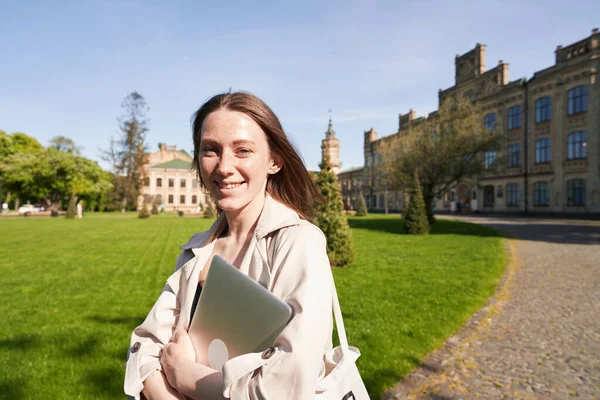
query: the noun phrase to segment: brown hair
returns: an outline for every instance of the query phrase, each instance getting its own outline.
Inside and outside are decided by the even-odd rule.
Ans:
[[[207,192],[207,188],[200,175],[200,147],[203,122],[210,113],[223,109],[242,113],[249,117],[257,123],[266,135],[270,151],[280,156],[282,160],[282,167],[276,174],[268,175],[266,191],[275,199],[283,203],[298,213],[302,218],[310,220],[316,202],[321,201],[322,197],[298,152],[287,137],[279,120],[269,106],[253,94],[245,92],[228,92],[213,96],[194,113],[191,120],[193,133],[194,153],[192,168],[196,172],[202,188]]]

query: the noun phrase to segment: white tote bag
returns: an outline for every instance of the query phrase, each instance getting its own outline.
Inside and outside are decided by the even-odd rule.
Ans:
[[[369,400],[369,396],[355,363],[360,355],[359,349],[348,345],[346,334],[339,302],[334,283],[333,292],[333,308],[334,316],[339,338],[340,346],[334,348],[326,353],[324,357],[327,371],[329,372],[322,380],[317,383],[315,400]]]

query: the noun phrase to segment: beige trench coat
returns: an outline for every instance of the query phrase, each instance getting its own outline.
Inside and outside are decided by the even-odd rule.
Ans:
[[[326,251],[326,241],[322,232],[315,226],[299,218],[297,213],[268,195],[253,237],[239,269],[292,307],[294,314],[290,322],[277,339],[271,351],[243,355],[230,360],[223,365],[223,397],[234,399],[314,399],[316,383],[326,375],[323,354],[332,348],[332,301],[333,279]],[[143,323],[133,331],[126,366],[124,389],[129,398],[139,399],[144,380],[153,372],[161,369],[158,355],[163,346],[169,342],[175,332],[189,329],[191,307],[200,274],[211,254],[215,239],[226,225],[223,213],[208,231],[194,235],[189,242],[181,247],[183,251],[177,260],[175,272],[169,277],[162,292]]]

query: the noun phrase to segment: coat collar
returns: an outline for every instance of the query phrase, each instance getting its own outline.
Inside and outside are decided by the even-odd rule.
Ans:
[[[255,230],[255,236],[258,241],[273,232],[283,228],[300,224],[300,218],[298,214],[284,204],[274,199],[267,193],[265,198],[265,202]],[[221,213],[209,230],[204,232],[193,235],[188,242],[180,247],[183,250],[191,249],[196,257],[201,248],[212,242],[216,237],[225,227],[227,223],[224,213]]]

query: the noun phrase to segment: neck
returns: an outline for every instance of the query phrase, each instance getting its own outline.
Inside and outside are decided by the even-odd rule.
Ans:
[[[262,211],[266,196],[263,191],[263,194],[258,196],[243,209],[234,211],[224,211],[227,222],[228,228],[227,236],[238,242],[242,242],[244,241],[253,234]]]

